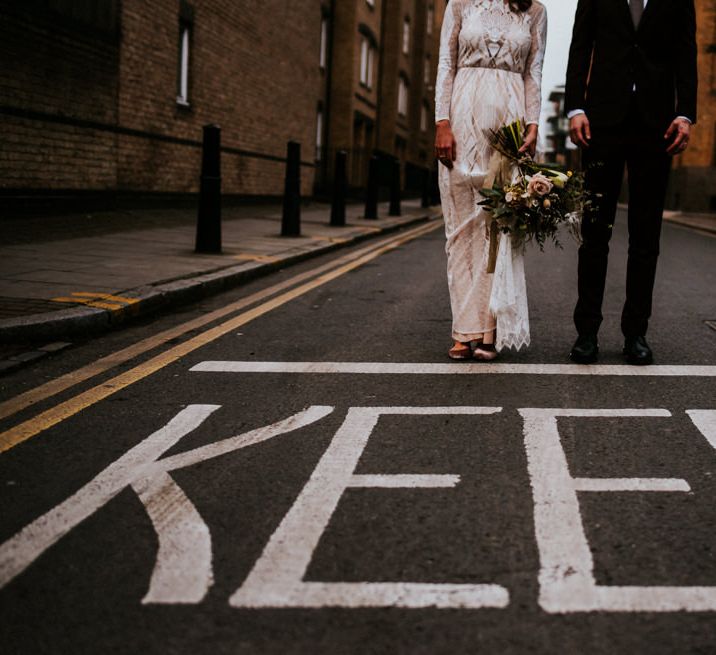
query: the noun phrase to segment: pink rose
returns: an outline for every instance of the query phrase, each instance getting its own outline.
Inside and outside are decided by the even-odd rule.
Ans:
[[[546,176],[541,173],[537,173],[529,179],[528,186],[528,192],[532,195],[541,197],[547,195],[552,190],[554,185]]]

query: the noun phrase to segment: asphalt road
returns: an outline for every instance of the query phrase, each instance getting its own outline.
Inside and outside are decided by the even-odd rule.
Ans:
[[[619,324],[627,240],[620,220],[612,251],[600,366],[578,371],[565,358],[574,337],[570,318],[575,296],[576,247],[528,254],[528,276],[533,344],[527,352],[504,355],[497,371],[447,361],[450,322],[441,229],[433,231],[362,263],[331,264],[352,250],[302,264],[170,315],[83,343],[0,379],[0,414],[19,409],[0,421],[0,627],[3,653],[313,654],[318,653],[714,653],[716,645],[716,333],[706,322],[716,318],[716,238],[666,225],[650,337],[659,369],[621,367]],[[173,329],[134,357],[115,357],[101,372],[21,409],[22,394]],[[179,326],[224,308],[227,315],[183,333]],[[265,290],[282,282],[285,288],[269,295]],[[329,278],[311,276],[322,265]],[[230,309],[256,293],[258,300]]]

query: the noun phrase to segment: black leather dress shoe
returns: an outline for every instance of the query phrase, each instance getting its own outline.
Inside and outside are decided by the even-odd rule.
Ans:
[[[649,365],[653,363],[653,354],[644,336],[638,337],[626,337],[623,352],[626,362],[633,365]]]
[[[570,359],[576,363],[581,364],[591,364],[597,361],[599,351],[597,335],[580,335],[577,339],[570,353]]]

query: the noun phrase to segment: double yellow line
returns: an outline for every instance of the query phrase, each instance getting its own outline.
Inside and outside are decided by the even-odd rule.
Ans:
[[[397,248],[442,226],[441,221],[433,221],[396,235],[278,283],[220,309],[159,333],[24,393],[0,404],[0,419],[8,417],[131,360],[169,341],[257,303],[262,303],[163,352],[112,378],[74,396],[1,433],[0,438],[0,452],[6,451],[98,402],[163,368],[199,348],[275,309],[375,259],[381,255]]]

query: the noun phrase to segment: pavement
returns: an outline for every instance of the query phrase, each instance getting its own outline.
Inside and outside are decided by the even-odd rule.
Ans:
[[[58,349],[74,338],[113,327],[123,322],[211,294],[285,266],[411,225],[440,214],[437,208],[422,209],[418,200],[403,201],[403,216],[389,218],[387,204],[379,205],[379,220],[363,219],[361,205],[348,205],[346,227],[329,226],[330,206],[313,203],[302,209],[302,236],[280,238],[281,208],[272,204],[224,208],[222,219],[223,249],[219,255],[193,253],[196,215],[194,209],[115,211],[101,213],[35,217],[0,221],[0,345],[0,371],[28,359],[42,356],[46,348]],[[12,345],[38,341],[39,347],[33,350]]]
[[[716,330],[708,324],[716,317],[716,238],[678,225],[665,224],[650,333],[656,366],[629,367],[622,362],[619,317],[623,300],[627,241],[624,214],[618,215],[611,251],[598,365],[569,365],[576,272],[576,245],[565,239],[563,250],[530,248],[526,261],[532,337],[528,350],[503,354],[495,365],[449,362],[450,311],[445,272],[444,236],[438,220],[306,261],[70,346],[0,378],[0,634],[7,655],[86,654],[229,655],[457,655],[488,654],[705,655],[716,652]]]
[[[716,234],[716,213],[694,213],[675,211],[666,211],[664,214],[664,220],[674,224],[680,225],[711,234]]]

